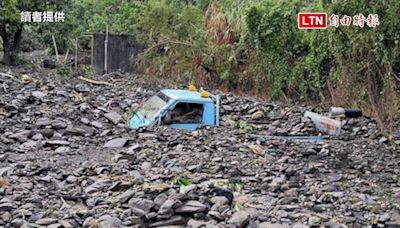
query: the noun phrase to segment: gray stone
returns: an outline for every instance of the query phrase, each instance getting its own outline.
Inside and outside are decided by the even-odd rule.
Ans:
[[[154,203],[156,208],[160,208],[168,198],[168,196],[164,193],[162,193],[158,195],[157,196],[154,200]]]
[[[215,204],[223,205],[228,203],[229,201],[226,197],[222,196],[214,196],[216,197],[212,197],[210,201]]]
[[[143,216],[149,213],[151,209],[154,205],[153,201],[151,200],[140,198],[133,198],[129,200],[128,204],[130,208],[134,214],[139,216]]]
[[[163,215],[168,215],[172,216],[173,212],[173,206],[175,202],[173,199],[169,199],[165,201],[161,206],[158,212],[158,214]]]
[[[149,162],[143,162],[141,165],[141,170],[146,171],[150,170],[152,168],[152,164]]]
[[[0,206],[0,210],[1,212],[6,211],[10,211],[14,209],[14,207],[12,203],[10,202],[4,202],[6,203],[1,203]]]
[[[68,127],[65,131],[64,135],[79,136],[91,135],[91,134],[84,129],[83,128],[75,127]]]
[[[8,138],[18,140],[19,142],[23,142],[27,141],[28,137],[31,133],[31,131],[27,130],[25,130],[23,131],[9,135]]]
[[[90,217],[87,217],[84,221],[82,225],[84,227],[90,227],[94,225],[95,221],[95,220],[92,216],[88,216]]]
[[[180,225],[185,224],[186,220],[181,216],[177,215],[178,216],[174,216],[167,220],[164,220],[150,224],[150,227],[161,227],[165,226]]]
[[[38,118],[36,122],[36,125],[39,127],[43,126],[47,126],[51,125],[51,121],[50,119],[46,117],[41,117],[43,118]]]
[[[51,124],[52,128],[56,130],[64,129],[67,128],[68,124],[67,126],[66,120],[62,119],[57,119],[51,122]]]
[[[98,220],[100,224],[101,227],[122,227],[123,225],[121,220],[116,217],[108,215],[102,215]]]
[[[56,145],[65,146],[70,145],[70,142],[63,140],[47,140],[46,143],[46,145]]]
[[[264,116],[264,112],[260,110],[255,112],[251,115],[251,117],[253,120],[257,120],[263,118]]]
[[[240,210],[242,211],[239,211],[235,212],[232,216],[228,221],[229,224],[232,224],[236,226],[237,227],[241,228],[245,226],[249,221],[250,217],[250,214],[246,211]]]
[[[47,228],[57,228],[62,227],[62,224],[58,223],[53,223],[55,224],[48,225]]]
[[[118,124],[122,119],[122,116],[121,115],[117,113],[112,111],[113,112],[109,112],[103,115],[114,124]]]
[[[12,227],[21,227],[24,222],[25,221],[19,218],[15,218],[17,219],[12,220],[10,224]]]
[[[73,175],[69,175],[66,179],[66,182],[69,183],[76,183],[78,179],[77,177]]]
[[[57,222],[59,220],[52,218],[44,218],[37,220],[35,223],[39,225],[49,225]]]
[[[32,91],[32,96],[38,99],[43,99],[46,95],[47,94],[40,91],[34,91],[33,93]]]
[[[103,127],[102,123],[101,123],[97,121],[93,121],[90,123],[91,125],[92,126],[99,129],[103,128]]]
[[[126,191],[116,197],[118,201],[118,202],[123,203],[127,202],[128,200],[134,196],[135,192],[135,191],[130,189]]]
[[[8,174],[11,169],[12,171],[12,167],[2,167],[4,168],[0,168],[0,177],[7,176],[7,174]]]
[[[59,147],[56,149],[55,150],[56,153],[60,153],[61,154],[70,152],[70,147],[62,146],[60,147]]]
[[[86,193],[91,194],[97,192],[105,191],[106,190],[111,186],[112,182],[111,180],[99,180],[94,183],[86,188],[85,191]]]
[[[52,129],[46,129],[48,128],[44,129],[40,131],[43,136],[47,138],[49,138],[53,137],[54,133],[54,130]]]
[[[190,200],[183,202],[183,204],[179,207],[175,209],[175,212],[178,213],[191,213],[202,212],[206,210],[207,208],[207,206],[197,201],[193,200]]]
[[[65,220],[62,220],[58,222],[65,228],[72,228],[73,227],[69,222]]]
[[[391,217],[389,213],[385,213],[379,216],[379,221],[383,222],[388,221]]]
[[[38,133],[32,136],[32,140],[37,140],[35,141],[43,139],[44,137],[42,134]]]
[[[288,228],[291,226],[287,225],[278,223],[262,222],[264,223],[260,223],[258,227],[261,228]]]
[[[127,139],[121,138],[115,138],[117,139],[113,139],[107,142],[103,147],[106,148],[121,148],[127,143]]]
[[[194,219],[190,219],[188,222],[188,227],[193,228],[200,228],[206,225],[206,223],[202,221],[199,221]]]

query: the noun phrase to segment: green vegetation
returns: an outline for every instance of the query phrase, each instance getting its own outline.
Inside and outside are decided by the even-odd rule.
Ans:
[[[141,1],[127,0],[76,0],[74,1],[57,1],[57,5],[43,5],[42,12],[45,8],[62,9],[66,14],[66,22],[50,28],[46,25],[38,26],[30,25],[40,34],[39,38],[49,45],[49,34],[56,34],[63,44],[60,48],[61,52],[69,47],[70,41],[83,32],[102,32],[108,24],[110,32],[133,34],[150,48],[140,58],[139,65],[147,75],[167,78],[178,81],[251,94],[273,99],[291,99],[322,102],[361,108],[377,119],[382,129],[390,131],[400,116],[400,96],[399,92],[400,78],[400,53],[399,49],[400,23],[398,16],[400,9],[400,1],[377,1],[323,0],[313,1],[289,0],[156,0]],[[329,16],[333,14],[353,16],[359,14],[378,14],[381,24],[375,28],[351,26],[329,27],[324,30],[298,30],[297,25],[297,16],[298,12],[325,12]],[[6,25],[9,34],[17,34],[21,26],[18,12],[28,7],[17,0],[4,0],[0,5],[0,26]],[[5,50],[11,47],[3,36],[0,28]],[[28,8],[31,12],[38,5],[32,3]],[[6,63],[11,62],[5,58]]]

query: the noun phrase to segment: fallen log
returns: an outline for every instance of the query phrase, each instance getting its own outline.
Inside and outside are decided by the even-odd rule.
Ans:
[[[82,76],[77,77],[81,80],[97,85],[107,85],[111,86],[114,85],[105,81],[100,81],[87,78],[86,78]]]

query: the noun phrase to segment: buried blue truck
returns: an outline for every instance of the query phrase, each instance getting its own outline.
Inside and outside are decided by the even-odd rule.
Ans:
[[[191,130],[193,130],[203,126],[215,126],[219,124],[219,97],[211,94],[205,91],[197,91],[194,86],[189,86],[189,90],[166,89],[162,90],[148,100],[137,109],[130,120],[130,127],[135,129],[141,127],[145,127],[157,125],[166,125],[172,128]]]

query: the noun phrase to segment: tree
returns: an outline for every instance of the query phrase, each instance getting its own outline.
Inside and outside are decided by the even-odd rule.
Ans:
[[[7,65],[14,65],[18,63],[18,55],[20,51],[20,46],[23,29],[25,24],[20,21],[20,13],[25,11],[30,12],[43,12],[47,10],[52,10],[63,11],[64,9],[71,8],[75,1],[61,0],[57,1],[51,0],[0,0],[0,36],[3,41],[3,49],[4,53],[3,62]],[[59,24],[33,23],[29,25],[35,27],[37,32],[41,33],[42,39],[50,40],[48,37],[49,32],[45,34],[41,31],[47,30],[63,38],[63,43],[67,38],[66,36],[72,28],[71,23]]]
[[[3,47],[4,55],[3,60],[6,65],[14,64],[17,62],[18,54],[20,48],[20,44],[23,26],[19,21],[19,11],[17,7],[17,0],[3,0],[0,4],[0,35],[2,39],[3,43]]]

